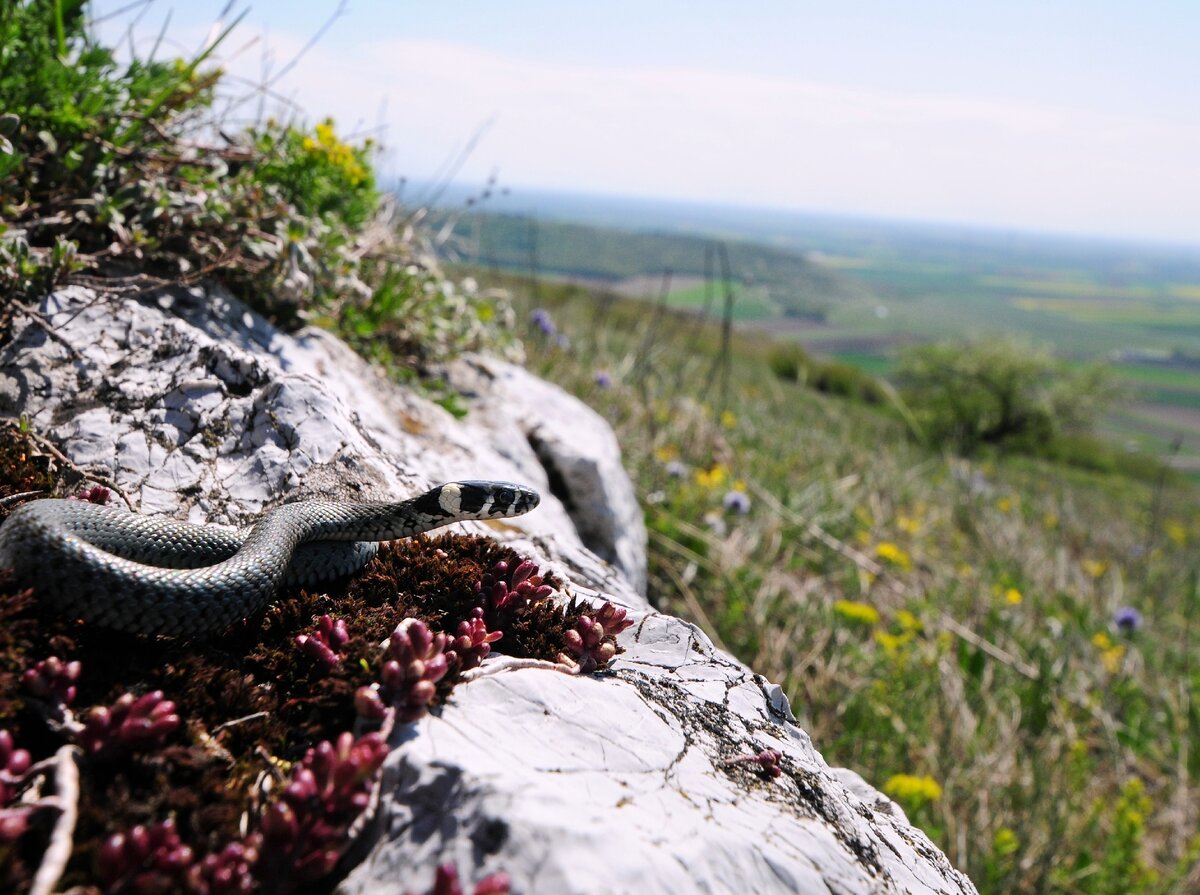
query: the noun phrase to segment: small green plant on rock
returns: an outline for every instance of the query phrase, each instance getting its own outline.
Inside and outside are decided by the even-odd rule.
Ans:
[[[376,146],[370,139],[354,142],[339,136],[331,118],[312,126],[272,118],[242,131],[216,117],[212,104],[222,87],[222,74],[212,57],[236,21],[192,59],[120,61],[88,33],[84,0],[28,0],[3,5],[0,23],[0,233],[0,297],[5,303],[34,301],[58,286],[80,281],[97,290],[217,282],[267,316],[286,325],[313,320],[340,332],[393,369],[422,370],[467,349],[514,347],[504,297],[455,287],[417,247],[411,229],[394,225],[392,209],[379,193],[371,162]]]

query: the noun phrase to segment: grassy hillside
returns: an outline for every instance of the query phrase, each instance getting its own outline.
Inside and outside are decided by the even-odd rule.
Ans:
[[[985,893],[1178,893],[1200,891],[1200,824],[1197,819],[1200,727],[1198,650],[1200,501],[1191,485],[1160,486],[1092,475],[1031,461],[967,461],[924,451],[909,442],[899,422],[870,408],[823,397],[772,377],[757,344],[734,333],[726,354],[718,330],[619,298],[596,298],[578,286],[538,285],[538,313],[525,334],[531,367],[596,406],[614,424],[645,508],[651,539],[651,599],[660,608],[692,618],[718,642],[785,688],[800,721],[829,762],[854,768],[898,800]],[[527,319],[533,307],[520,281],[509,279]]]
[[[714,241],[703,237],[647,230],[615,229],[560,222],[536,222],[520,215],[474,214],[460,219],[453,229],[452,253],[470,262],[510,271],[528,272],[532,264],[541,273],[602,282],[611,285],[633,282],[646,296],[655,294],[664,270],[672,272],[678,304],[703,306],[705,298],[701,277],[721,274],[720,259],[708,256]],[[761,306],[749,315],[755,318],[820,317],[834,304],[859,298],[867,292],[831,269],[811,262],[803,254],[756,243],[730,240],[727,244],[729,263],[733,278],[743,291],[742,306]]]

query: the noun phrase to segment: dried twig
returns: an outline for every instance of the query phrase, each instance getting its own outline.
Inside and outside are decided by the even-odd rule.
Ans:
[[[27,437],[53,458],[83,478],[96,482],[118,495],[131,510],[135,509],[134,504],[124,491],[116,482],[104,475],[84,469],[73,462],[48,439],[34,432],[22,432],[19,421],[9,418],[0,418],[0,423]]]
[[[506,672],[532,669],[536,669],[560,672],[569,676],[578,676],[578,668],[546,660],[511,657],[498,654],[495,660],[490,660],[485,664],[462,673],[460,680],[465,683]]]
[[[48,319],[38,311],[21,302],[15,302],[20,312],[28,316],[40,326],[49,338],[64,347],[73,359],[82,360],[82,354],[68,341],[62,335],[58,333]]]
[[[55,796],[40,800],[42,805],[57,808],[59,813],[39,867],[29,891],[29,895],[50,895],[64,872],[72,851],[74,832],[78,814],[79,786],[79,772],[77,763],[78,747],[66,745],[59,748],[52,762],[55,772]]]

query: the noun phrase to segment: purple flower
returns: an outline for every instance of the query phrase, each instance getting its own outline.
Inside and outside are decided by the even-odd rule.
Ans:
[[[436,871],[434,887],[428,891],[427,895],[464,895],[458,872],[455,865],[449,863],[439,866]],[[474,895],[507,895],[510,891],[511,883],[507,874],[500,872],[488,876],[478,882],[472,891]]]
[[[103,754],[108,756],[139,751],[153,751],[161,747],[165,741],[182,724],[173,701],[165,699],[162,691],[153,691],[140,697],[125,692],[111,707],[95,706],[83,716],[83,725],[77,736],[78,742],[89,755]]]
[[[81,663],[77,661],[64,662],[54,655],[37,663],[23,673],[22,680],[27,689],[39,698],[61,705],[71,705],[76,695],[76,685],[81,673]]]
[[[77,494],[68,496],[66,499],[103,505],[107,504],[110,497],[110,490],[104,486],[96,485]]]
[[[18,792],[17,784],[32,765],[32,758],[27,750],[16,748],[11,733],[0,728],[0,809],[14,799]]]
[[[751,503],[749,496],[744,492],[739,490],[731,490],[724,495],[723,504],[725,511],[735,512],[740,515],[744,515],[748,513],[750,509]]]
[[[173,820],[169,819],[153,825],[138,825],[123,833],[115,833],[104,842],[96,857],[97,872],[107,891],[162,892],[182,890],[195,859],[194,851],[182,842]]]
[[[1123,633],[1130,634],[1138,630],[1142,625],[1143,620],[1140,612],[1135,608],[1126,606],[1117,610],[1114,615],[1114,622],[1119,630]]]
[[[337,864],[349,843],[348,832],[352,824],[369,805],[375,779],[388,753],[387,743],[379,733],[369,733],[358,739],[346,731],[335,742],[324,741],[307,751],[303,759],[293,766],[291,780],[264,812],[261,823],[262,841],[258,871],[263,880],[283,880],[277,891],[309,891],[306,885],[327,876]]]
[[[607,664],[617,653],[616,636],[634,624],[633,620],[628,618],[626,610],[606,602],[597,611],[594,618],[584,615],[579,618],[575,627],[564,632],[564,643],[568,651],[559,654],[559,662],[577,668],[580,673],[589,673]]]
[[[597,386],[603,389],[607,389],[611,387],[613,383],[611,375],[605,371],[598,371],[594,377],[594,381]]]
[[[475,586],[478,600],[488,613],[503,613],[510,614],[521,610],[530,604],[545,599],[554,591],[550,586],[544,584],[536,564],[526,559],[517,564],[510,572],[508,562],[503,560],[496,563]]]
[[[449,670],[456,657],[455,653],[449,648],[452,639],[444,633],[433,633],[425,623],[415,618],[408,618],[401,621],[392,634],[387,649],[387,658],[382,669],[380,686],[381,696],[397,709],[397,721],[407,723],[421,717],[436,694],[436,684]],[[370,706],[372,688],[360,688],[356,696],[360,714],[371,720],[378,714],[378,706]]]
[[[336,651],[350,640],[345,621],[326,614],[318,619],[318,628],[310,634],[298,635],[295,639],[296,645],[307,655],[321,662],[330,670],[340,665],[341,657]]]
[[[665,468],[668,475],[674,478],[687,478],[689,471],[688,466],[680,460],[672,460],[667,463]]]
[[[254,868],[258,860],[258,854],[262,839],[261,834],[253,833],[243,840],[230,842],[220,849],[205,856],[198,864],[194,865],[189,875],[190,891],[211,895],[242,895],[261,890],[254,879]]]
[[[551,337],[556,334],[557,329],[549,314],[549,312],[542,308],[536,308],[531,313],[530,319],[533,325],[547,337]]]
[[[757,764],[765,775],[775,778],[781,776],[782,772],[781,764],[783,757],[782,753],[773,749],[765,749],[755,754],[746,754],[727,759],[723,762],[726,766],[740,763]]]
[[[7,730],[0,729],[0,852],[5,851],[3,847],[18,840],[28,828],[29,818],[35,807],[29,804],[9,806],[15,799],[21,787],[22,780],[33,764],[31,754],[26,750],[16,748],[11,735]]]
[[[472,612],[471,617],[459,623],[457,627],[456,636],[450,645],[458,656],[463,670],[475,668],[490,654],[491,644],[502,638],[503,634],[499,631],[489,632],[484,621],[484,608],[476,607]]]

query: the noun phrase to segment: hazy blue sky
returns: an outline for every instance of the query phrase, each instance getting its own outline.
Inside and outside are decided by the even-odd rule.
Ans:
[[[457,0],[435,3],[347,0],[346,11],[308,56],[274,88],[316,118],[332,113],[342,131],[384,125],[387,172],[422,180],[436,174],[481,128],[485,131],[461,171],[465,179],[481,182],[494,170],[505,184],[1057,231],[1200,242],[1200,2],[1193,0],[947,2],[876,0],[562,2]],[[253,79],[289,60],[337,7],[337,3],[259,0],[223,51],[230,71]],[[156,0],[137,22],[136,42],[144,52],[169,11],[170,33],[181,49],[194,50],[223,9],[223,2]],[[106,0],[93,6],[97,16],[124,4]]]

